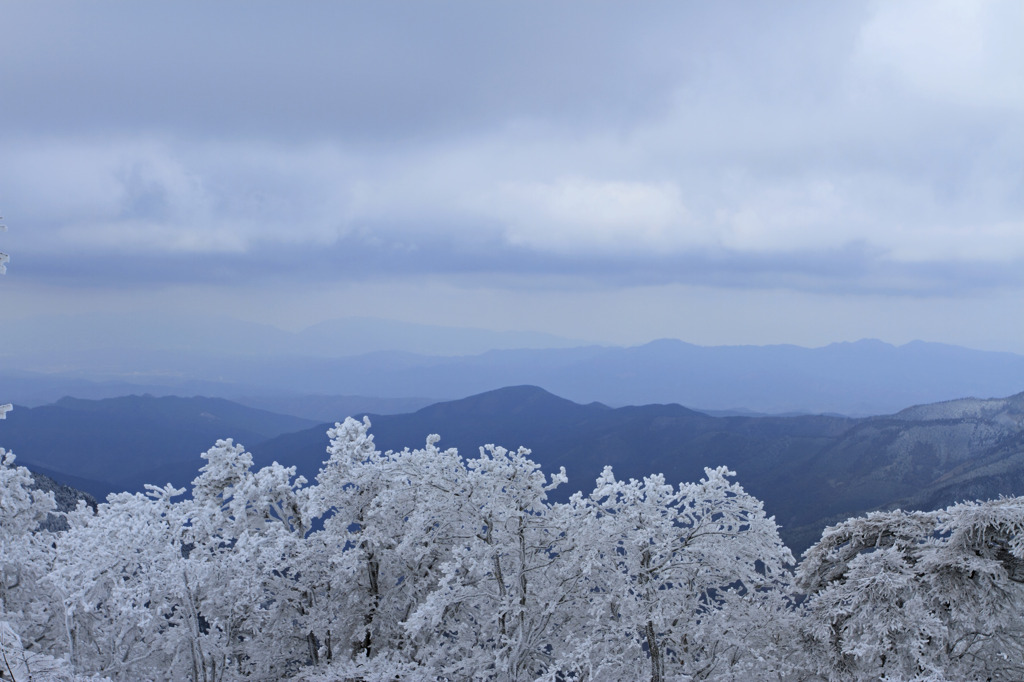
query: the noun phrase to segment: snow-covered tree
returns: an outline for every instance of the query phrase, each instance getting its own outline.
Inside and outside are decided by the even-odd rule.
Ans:
[[[40,529],[40,525],[55,508],[53,494],[33,489],[33,477],[26,468],[14,465],[15,455],[0,447],[0,627],[5,628],[6,653],[14,656],[13,647],[24,655],[42,653],[47,647],[60,612],[49,601],[38,598],[43,592],[41,585],[49,571],[52,559],[50,548],[51,534]]]
[[[209,682],[237,678],[279,679],[305,661],[305,637],[294,628],[303,592],[293,561],[309,526],[304,516],[303,479],[294,477],[295,471],[276,464],[253,473],[251,455],[229,441],[220,441],[202,456],[207,462],[193,483],[192,499],[176,500],[185,490],[150,486],[148,494],[114,494],[94,512],[83,505],[68,515],[70,529],[56,540],[56,561],[49,579],[64,608],[66,623],[63,647],[76,669],[120,679],[138,679],[162,669],[170,678]]]
[[[0,620],[0,680],[17,682],[37,680],[41,682],[111,682],[108,678],[76,674],[66,659],[27,649],[21,638],[7,622]]]
[[[550,504],[546,498],[551,489],[565,481],[564,471],[548,480],[526,451],[487,446],[476,459],[462,460],[454,450],[439,452],[433,435],[423,450],[381,453],[374,448],[367,423],[350,420],[332,430],[331,456],[309,496],[318,512],[334,513],[323,530],[308,538],[343,580],[320,585],[315,621],[319,641],[331,632],[334,663],[328,675],[383,679],[402,673],[446,679],[613,679],[633,676],[646,660],[654,680],[685,674],[712,677],[741,669],[740,660],[753,659],[738,619],[787,612],[788,605],[768,597],[781,585],[789,555],[759,503],[728,480],[725,469],[709,470],[705,481],[675,489],[658,477],[621,483],[607,470],[591,497],[576,496],[567,504]]]
[[[242,446],[223,439],[201,456],[207,461],[193,482],[192,499],[182,503],[187,520],[184,531],[190,580],[190,608],[199,615],[193,637],[198,663],[200,647],[208,663],[198,665],[199,679],[220,679],[216,674],[274,679],[306,659],[306,638],[295,624],[305,613],[306,590],[299,579],[301,544],[310,529],[310,520],[306,515],[305,478],[295,476],[295,470],[276,463],[252,473],[252,457]]]
[[[309,625],[319,647],[315,658],[366,677],[374,670],[396,670],[419,667],[424,638],[412,635],[405,625],[410,616],[437,586],[443,564],[469,532],[463,524],[467,469],[455,450],[438,450],[436,436],[431,436],[423,449],[381,453],[374,446],[367,419],[360,423],[350,418],[330,431],[329,458],[308,493],[313,516],[327,516],[323,530],[308,537],[304,574],[313,597]]]
[[[48,577],[52,598],[60,603],[63,620],[61,650],[77,671],[110,676],[116,679],[144,679],[150,670],[180,670],[178,641],[187,633],[188,612],[182,609],[181,593],[187,591],[187,570],[183,563],[182,517],[173,500],[183,490],[151,486],[147,494],[113,494],[94,511],[83,504],[67,515],[70,528],[56,539],[54,565]]]
[[[826,529],[821,540],[807,551],[798,571],[798,584],[808,595],[806,628],[813,643],[820,673],[832,679],[898,678],[905,679],[1024,679],[1024,623],[1019,616],[1024,608],[1024,498],[1007,498],[988,502],[960,504],[937,512],[890,512],[869,514]]]
[[[566,643],[580,634],[577,627],[586,611],[579,599],[584,593],[578,530],[572,506],[547,504],[547,493],[565,481],[564,469],[548,480],[524,447],[514,451],[491,445],[480,450],[479,457],[467,461],[463,477],[454,490],[458,515],[457,542],[443,566],[439,585],[410,618],[409,629],[426,642],[424,663],[445,678],[468,678],[486,671],[494,680],[534,680],[555,669]]]
[[[594,635],[601,633],[600,655],[604,656],[611,641],[616,658],[624,663],[619,675],[636,670],[637,660],[646,660],[649,680],[659,681],[685,674],[696,678],[722,677],[743,655],[742,644],[726,636],[728,629],[737,627],[749,609],[756,609],[765,591],[778,589],[793,558],[780,539],[773,519],[766,516],[759,501],[745,493],[739,485],[727,479],[734,474],[723,468],[706,469],[703,481],[672,487],[659,475],[626,482],[616,480],[610,468],[605,469],[588,501],[594,512],[588,517],[589,529],[584,532],[595,587],[594,600],[603,612],[594,621]]]

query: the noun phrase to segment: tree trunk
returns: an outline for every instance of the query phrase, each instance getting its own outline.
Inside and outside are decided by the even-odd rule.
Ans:
[[[651,660],[651,682],[663,682],[664,678],[664,662],[662,653],[658,643],[653,621],[648,621],[645,627],[645,634]]]

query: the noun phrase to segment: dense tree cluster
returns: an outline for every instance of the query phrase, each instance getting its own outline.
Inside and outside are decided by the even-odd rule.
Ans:
[[[253,472],[251,455],[228,439],[211,448],[190,490],[150,486],[146,494],[114,494],[95,511],[83,504],[67,514],[68,528],[57,533],[39,529],[53,505],[52,494],[32,490],[30,474],[0,449],[0,679],[117,680],[165,679],[218,680],[600,680],[1024,679],[1024,498],[959,505],[933,513],[876,513],[831,527],[797,567],[759,501],[744,492],[725,468],[707,469],[702,481],[673,486],[659,476],[621,482],[606,468],[591,493],[553,504],[547,497],[566,475],[545,476],[526,451],[487,446],[472,460],[438,447],[435,435],[420,449],[381,453],[374,445],[368,422],[348,419],[330,431],[329,458],[312,484],[278,463]]]

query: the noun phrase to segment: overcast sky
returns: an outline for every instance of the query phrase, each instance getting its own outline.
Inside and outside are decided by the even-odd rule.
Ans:
[[[1024,3],[1018,2],[482,2],[237,2],[57,3],[0,1],[0,210],[9,228],[0,245],[12,257],[0,291],[5,316],[133,310],[210,313],[297,329],[331,317],[369,316],[436,324],[542,331],[601,342],[631,344],[668,336],[702,344],[789,343],[812,346],[869,336],[900,344],[913,338],[1024,353]]]

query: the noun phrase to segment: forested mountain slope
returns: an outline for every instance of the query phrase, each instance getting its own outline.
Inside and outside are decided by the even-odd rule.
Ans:
[[[441,447],[454,447],[469,458],[487,443],[532,449],[532,458],[550,472],[564,465],[570,483],[555,491],[556,499],[566,499],[573,490],[589,490],[606,465],[624,480],[662,472],[670,482],[699,480],[706,466],[726,466],[736,471],[739,484],[762,501],[780,524],[783,538],[798,553],[816,539],[825,525],[876,508],[936,509],[961,500],[1024,494],[1024,394],[993,400],[965,399],[910,408],[889,416],[857,419],[833,416],[756,417],[712,417],[675,404],[613,408],[597,403],[580,405],[532,386],[517,386],[432,405],[405,415],[371,415],[376,442],[385,451],[423,443],[430,433],[442,434]],[[329,426],[250,409],[219,399],[133,397],[102,401],[65,400],[48,407],[14,410],[3,425],[4,442],[18,453],[20,462],[101,497],[114,490],[141,490],[144,483],[188,485],[202,463],[198,456],[218,438],[231,437],[252,451],[257,467],[279,461],[312,480],[325,458]]]
[[[890,416],[860,420],[795,472],[791,485],[804,496],[799,502],[780,500],[779,513],[807,543],[820,535],[822,517],[837,521],[873,508],[935,509],[967,499],[985,499],[1024,492],[1024,393],[1003,399],[965,399],[912,407]]]
[[[146,483],[174,480],[176,472],[196,469],[200,454],[219,438],[230,436],[253,443],[311,425],[311,421],[250,408],[223,399],[137,396],[99,400],[63,399],[54,404],[33,408],[16,407],[2,424],[2,438],[5,447],[18,453],[20,463],[82,489],[102,499],[110,492],[140,489]]]
[[[660,471],[671,481],[697,480],[705,467],[723,465],[735,470],[743,487],[762,501],[780,524],[782,536],[796,552],[808,547],[825,525],[871,509],[901,504],[909,508],[930,509],[964,499],[981,499],[1024,492],[1024,423],[1021,419],[1024,394],[998,400],[969,399],[912,408],[891,416],[859,419],[825,416],[715,418],[675,405],[652,405],[612,409],[600,404],[578,405],[534,387],[513,387],[431,406],[411,414],[371,416],[378,445],[386,449],[423,441],[429,433],[442,433],[442,444],[471,456],[482,444],[527,445],[534,459],[549,471],[565,465],[570,483],[564,490],[587,490],[606,464],[613,466],[617,476],[639,478]],[[294,464],[309,477],[321,463],[326,442],[325,425],[269,440],[252,448],[258,463],[276,460]]]

